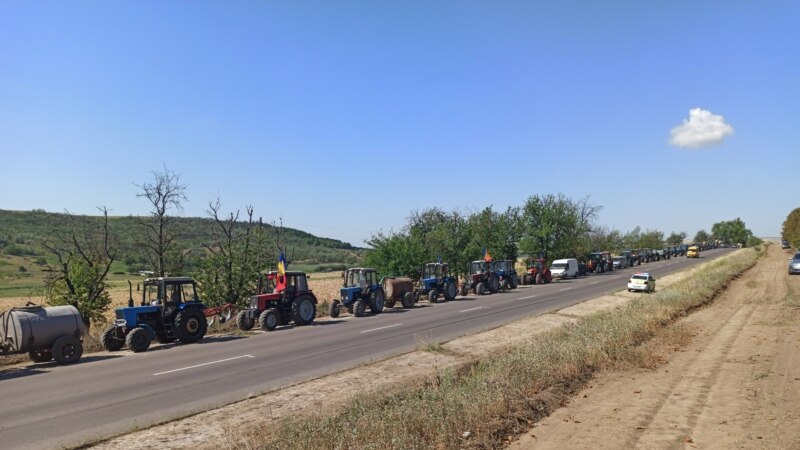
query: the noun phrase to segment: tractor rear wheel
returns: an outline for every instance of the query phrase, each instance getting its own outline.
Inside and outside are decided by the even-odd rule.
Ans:
[[[77,362],[81,358],[83,351],[83,346],[80,339],[72,335],[66,335],[57,339],[53,345],[51,352],[54,359],[58,364],[69,364]]]
[[[304,294],[294,299],[292,303],[292,319],[296,325],[302,326],[311,324],[316,316],[316,306],[311,296]]]
[[[273,331],[278,326],[279,320],[279,316],[278,311],[273,308],[269,308],[261,313],[259,317],[259,324],[260,328],[264,331]]]
[[[449,301],[455,299],[457,292],[456,286],[454,282],[448,282],[444,289],[444,297],[446,301]]]
[[[356,300],[353,304],[352,308],[353,310],[353,315],[356,317],[363,317],[365,312],[366,306],[364,301],[362,300]]]
[[[137,327],[133,329],[127,334],[126,339],[126,343],[129,349],[133,352],[137,353],[146,351],[149,347],[151,343],[150,337],[148,333],[145,329]]]
[[[175,322],[176,334],[179,341],[183,343],[193,343],[202,339],[206,333],[207,327],[207,322],[202,312],[195,308],[182,310],[176,315]]]
[[[236,323],[238,328],[243,331],[248,331],[252,329],[254,325],[254,319],[249,316],[248,311],[244,310],[238,313],[236,317]]]
[[[108,351],[118,351],[122,348],[125,343],[124,335],[123,337],[119,330],[115,325],[111,325],[102,333],[101,338],[101,342],[104,348]]]
[[[53,355],[50,348],[41,347],[33,350],[29,351],[29,356],[32,361],[39,363],[43,362],[47,362],[53,359]]]
[[[415,303],[414,294],[411,292],[406,292],[403,297],[401,301],[402,306],[404,309],[408,309],[413,308]]]
[[[512,289],[516,289],[518,286],[518,279],[516,276],[512,276],[511,279],[510,284],[510,288]]]
[[[431,303],[437,303],[439,294],[437,290],[435,289],[431,289],[428,294],[428,301]]]
[[[496,293],[500,290],[501,286],[500,285],[499,278],[495,276],[490,278],[488,285],[489,291],[492,293]]]
[[[476,286],[475,289],[475,293],[480,296],[483,295],[485,295],[486,291],[486,288],[484,283],[483,282],[479,282]]]
[[[370,309],[373,314],[378,314],[382,312],[385,305],[385,299],[384,294],[382,290],[377,290],[372,294],[370,304]]]
[[[339,300],[333,300],[330,305],[329,308],[329,314],[331,318],[338,318],[340,314],[341,306],[341,304]]]

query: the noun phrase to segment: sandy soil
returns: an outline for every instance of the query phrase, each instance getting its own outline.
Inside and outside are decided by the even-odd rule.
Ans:
[[[511,444],[511,448],[561,449],[684,448],[749,448],[800,449],[800,358],[796,357],[800,344],[800,277],[787,276],[787,253],[772,245],[764,259],[732,284],[712,305],[685,318],[682,323],[697,333],[687,347],[676,351],[668,362],[654,371],[634,370],[600,375],[567,405],[535,425],[531,431]]]

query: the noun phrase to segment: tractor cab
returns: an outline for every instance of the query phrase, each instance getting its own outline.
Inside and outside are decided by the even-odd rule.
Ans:
[[[491,269],[500,277],[501,287],[505,289],[515,289],[518,284],[518,280],[514,261],[510,260],[496,260],[491,263]]]
[[[428,263],[423,266],[421,281],[417,291],[421,295],[427,295],[430,302],[434,303],[438,301],[440,293],[446,301],[454,299],[457,294],[457,280],[449,274],[449,265],[445,263]]]
[[[552,281],[552,274],[544,258],[531,258],[526,261],[526,273],[523,277],[522,281],[524,285],[535,284],[544,284]]]
[[[465,296],[470,290],[477,295],[483,295],[487,293],[495,293],[499,291],[500,287],[499,277],[493,271],[491,262],[483,260],[477,260],[471,262],[468,267],[469,274],[461,287],[461,295]]]
[[[332,317],[338,316],[338,310],[341,305],[357,317],[363,316],[368,306],[372,314],[378,314],[383,310],[385,299],[385,295],[382,286],[379,282],[378,276],[376,270],[371,268],[349,268],[343,274],[343,284],[340,290],[340,299],[333,302],[331,307],[331,311],[336,310]]]
[[[441,263],[427,263],[423,268],[423,274],[422,279],[426,284],[437,283],[442,279],[449,276],[449,265]]]
[[[310,291],[308,287],[307,276],[305,272],[288,272],[280,273],[276,271],[267,272],[266,276],[262,275],[259,280],[259,287],[258,289],[259,295],[268,294],[284,294],[288,297],[292,297],[298,293],[304,293]]]
[[[490,272],[490,263],[486,261],[482,260],[478,260],[470,262],[469,271],[470,275],[478,275]]]
[[[251,330],[256,323],[265,331],[272,331],[279,325],[285,325],[292,321],[299,326],[311,324],[316,316],[317,299],[308,286],[306,273],[297,271],[283,272],[271,271],[259,277],[257,294],[249,297],[249,303],[247,308],[241,310],[236,317],[236,322],[239,329],[246,331]]]

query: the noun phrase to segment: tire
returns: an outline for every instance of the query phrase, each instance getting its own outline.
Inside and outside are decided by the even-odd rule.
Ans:
[[[511,285],[510,283],[511,289],[515,289],[518,287],[519,283],[518,277],[514,276],[512,276],[511,279]]]
[[[52,350],[49,348],[42,347],[29,351],[29,356],[32,361],[36,363],[39,363],[51,361],[53,358]]]
[[[261,313],[258,319],[260,328],[264,331],[271,331],[275,330],[278,325],[280,321],[278,311],[273,308],[269,308]]]
[[[409,309],[413,308],[415,303],[414,294],[411,292],[406,292],[401,300],[401,304],[404,309]]]
[[[125,344],[125,340],[115,325],[111,325],[102,333],[101,338],[101,342],[103,347],[108,351],[120,351]]]
[[[428,294],[428,301],[433,304],[438,302],[438,298],[439,294],[437,290],[435,289],[431,289]]]
[[[51,352],[54,360],[59,364],[71,364],[77,362],[81,358],[83,351],[83,346],[81,340],[73,335],[66,335],[57,339],[53,345]]]
[[[388,309],[394,308],[396,304],[396,300],[386,300],[384,304],[384,307]]]
[[[476,286],[475,289],[475,293],[480,296],[481,295],[485,295],[486,289],[485,285],[483,282],[479,282]]]
[[[146,351],[149,347],[151,343],[151,340],[149,335],[145,329],[137,327],[133,329],[127,334],[126,339],[126,343],[128,347],[132,352],[137,353]]]
[[[455,299],[457,292],[456,286],[454,282],[450,282],[445,286],[444,293],[444,297],[446,301],[449,301]]]
[[[207,323],[201,310],[194,308],[179,311],[175,318],[175,327],[177,339],[183,343],[193,343],[202,339],[206,333],[207,327]]]
[[[248,331],[252,329],[254,325],[254,319],[248,316],[248,310],[243,310],[238,313],[236,317],[236,324],[239,329],[243,331]]]
[[[303,294],[293,300],[291,308],[292,312],[292,320],[296,325],[303,326],[311,324],[315,318],[316,314],[316,306],[311,296],[307,294]]]
[[[341,302],[338,300],[333,300],[330,305],[329,308],[329,314],[331,318],[338,318],[340,314],[341,308]]]
[[[488,283],[488,288],[490,293],[496,293],[500,290],[501,286],[500,285],[499,278],[495,276],[494,276],[492,277],[491,277]]]
[[[356,300],[353,304],[353,315],[356,317],[363,317],[365,313],[366,306],[364,301],[362,300]]]
[[[370,306],[370,310],[372,314],[379,314],[383,311],[385,304],[385,298],[384,294],[382,290],[376,290],[371,297]]]
[[[535,277],[535,283],[533,283],[538,285],[543,284],[543,277],[541,273],[537,273]]]
[[[460,289],[460,295],[463,297],[467,295],[468,293],[468,291],[465,285],[462,285]]]

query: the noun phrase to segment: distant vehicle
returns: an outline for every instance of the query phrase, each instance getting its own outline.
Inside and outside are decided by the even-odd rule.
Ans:
[[[650,293],[655,292],[656,288],[656,282],[655,278],[651,276],[649,272],[640,272],[632,275],[628,282],[627,288],[629,292],[636,291],[642,291]]]
[[[687,258],[699,258],[699,255],[700,251],[698,246],[690,246],[687,251],[686,254]]]
[[[781,242],[782,249],[790,249],[791,247],[789,241],[784,239]]]
[[[788,270],[788,273],[791,275],[796,274],[800,274],[800,252],[797,252],[792,259],[790,259]]]
[[[578,276],[588,276],[589,272],[588,266],[583,262],[578,262]]]
[[[553,278],[567,279],[568,277],[577,278],[579,272],[577,259],[573,258],[565,259],[554,260],[550,270]]]
[[[612,260],[613,262],[613,266],[614,270],[624,269],[624,268],[628,267],[628,261],[627,257],[623,256],[614,256]]]

